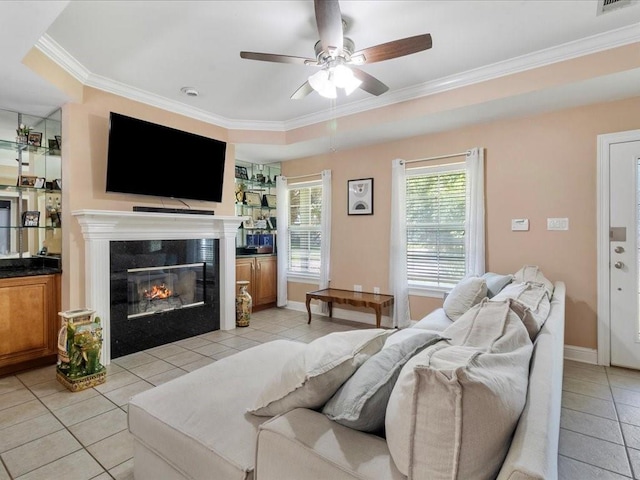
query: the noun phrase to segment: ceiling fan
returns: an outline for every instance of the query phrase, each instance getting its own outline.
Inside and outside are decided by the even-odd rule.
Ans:
[[[343,35],[343,22],[338,0],[314,0],[316,21],[320,39],[315,45],[316,59],[285,55],[240,51],[240,57],[246,59],[320,67],[320,71],[314,74],[292,94],[291,99],[302,99],[315,90],[321,95],[328,98],[337,98],[337,88],[343,88],[347,96],[358,88],[377,96],[388,91],[388,86],[356,66],[363,65],[395,58],[423,51],[432,47],[432,39],[430,34],[418,35],[401,39],[355,51],[354,42]]]

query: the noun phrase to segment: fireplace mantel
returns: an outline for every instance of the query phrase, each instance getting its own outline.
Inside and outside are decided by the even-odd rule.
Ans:
[[[101,319],[103,330],[102,364],[110,364],[110,301],[109,242],[114,241],[141,240],[167,240],[209,238],[219,239],[220,251],[220,329],[225,330],[235,329],[235,237],[243,217],[194,214],[173,214],[141,212],[90,210],[78,210],[72,212],[80,224],[85,243],[85,303],[84,307],[93,309]]]

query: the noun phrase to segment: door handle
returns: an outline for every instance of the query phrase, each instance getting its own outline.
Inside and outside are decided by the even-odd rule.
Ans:
[[[624,263],[620,261],[617,261],[614,265],[615,268],[618,269],[622,269],[624,265]]]
[[[615,246],[615,250],[614,248],[615,253],[623,253],[625,251],[623,247],[621,246],[617,246],[616,248]]]

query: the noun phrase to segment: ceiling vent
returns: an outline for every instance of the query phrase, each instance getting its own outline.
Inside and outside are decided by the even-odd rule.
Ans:
[[[635,3],[637,3],[637,0],[598,0],[597,11],[597,15],[601,15],[612,11],[621,8],[633,5]]]

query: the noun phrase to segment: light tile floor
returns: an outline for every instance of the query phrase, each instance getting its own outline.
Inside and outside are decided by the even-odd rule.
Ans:
[[[50,479],[80,480],[133,479],[132,439],[127,430],[126,413],[128,399],[133,395],[251,346],[275,339],[285,338],[308,342],[333,331],[371,327],[363,324],[315,316],[311,324],[307,326],[305,313],[282,309],[272,309],[253,314],[250,327],[229,331],[216,331],[116,359],[109,365],[106,384],[77,393],[69,392],[55,380],[55,365],[0,378],[0,480],[15,479],[23,480]],[[640,478],[640,371],[617,368],[606,368],[565,360],[559,456],[559,478],[575,480]]]

